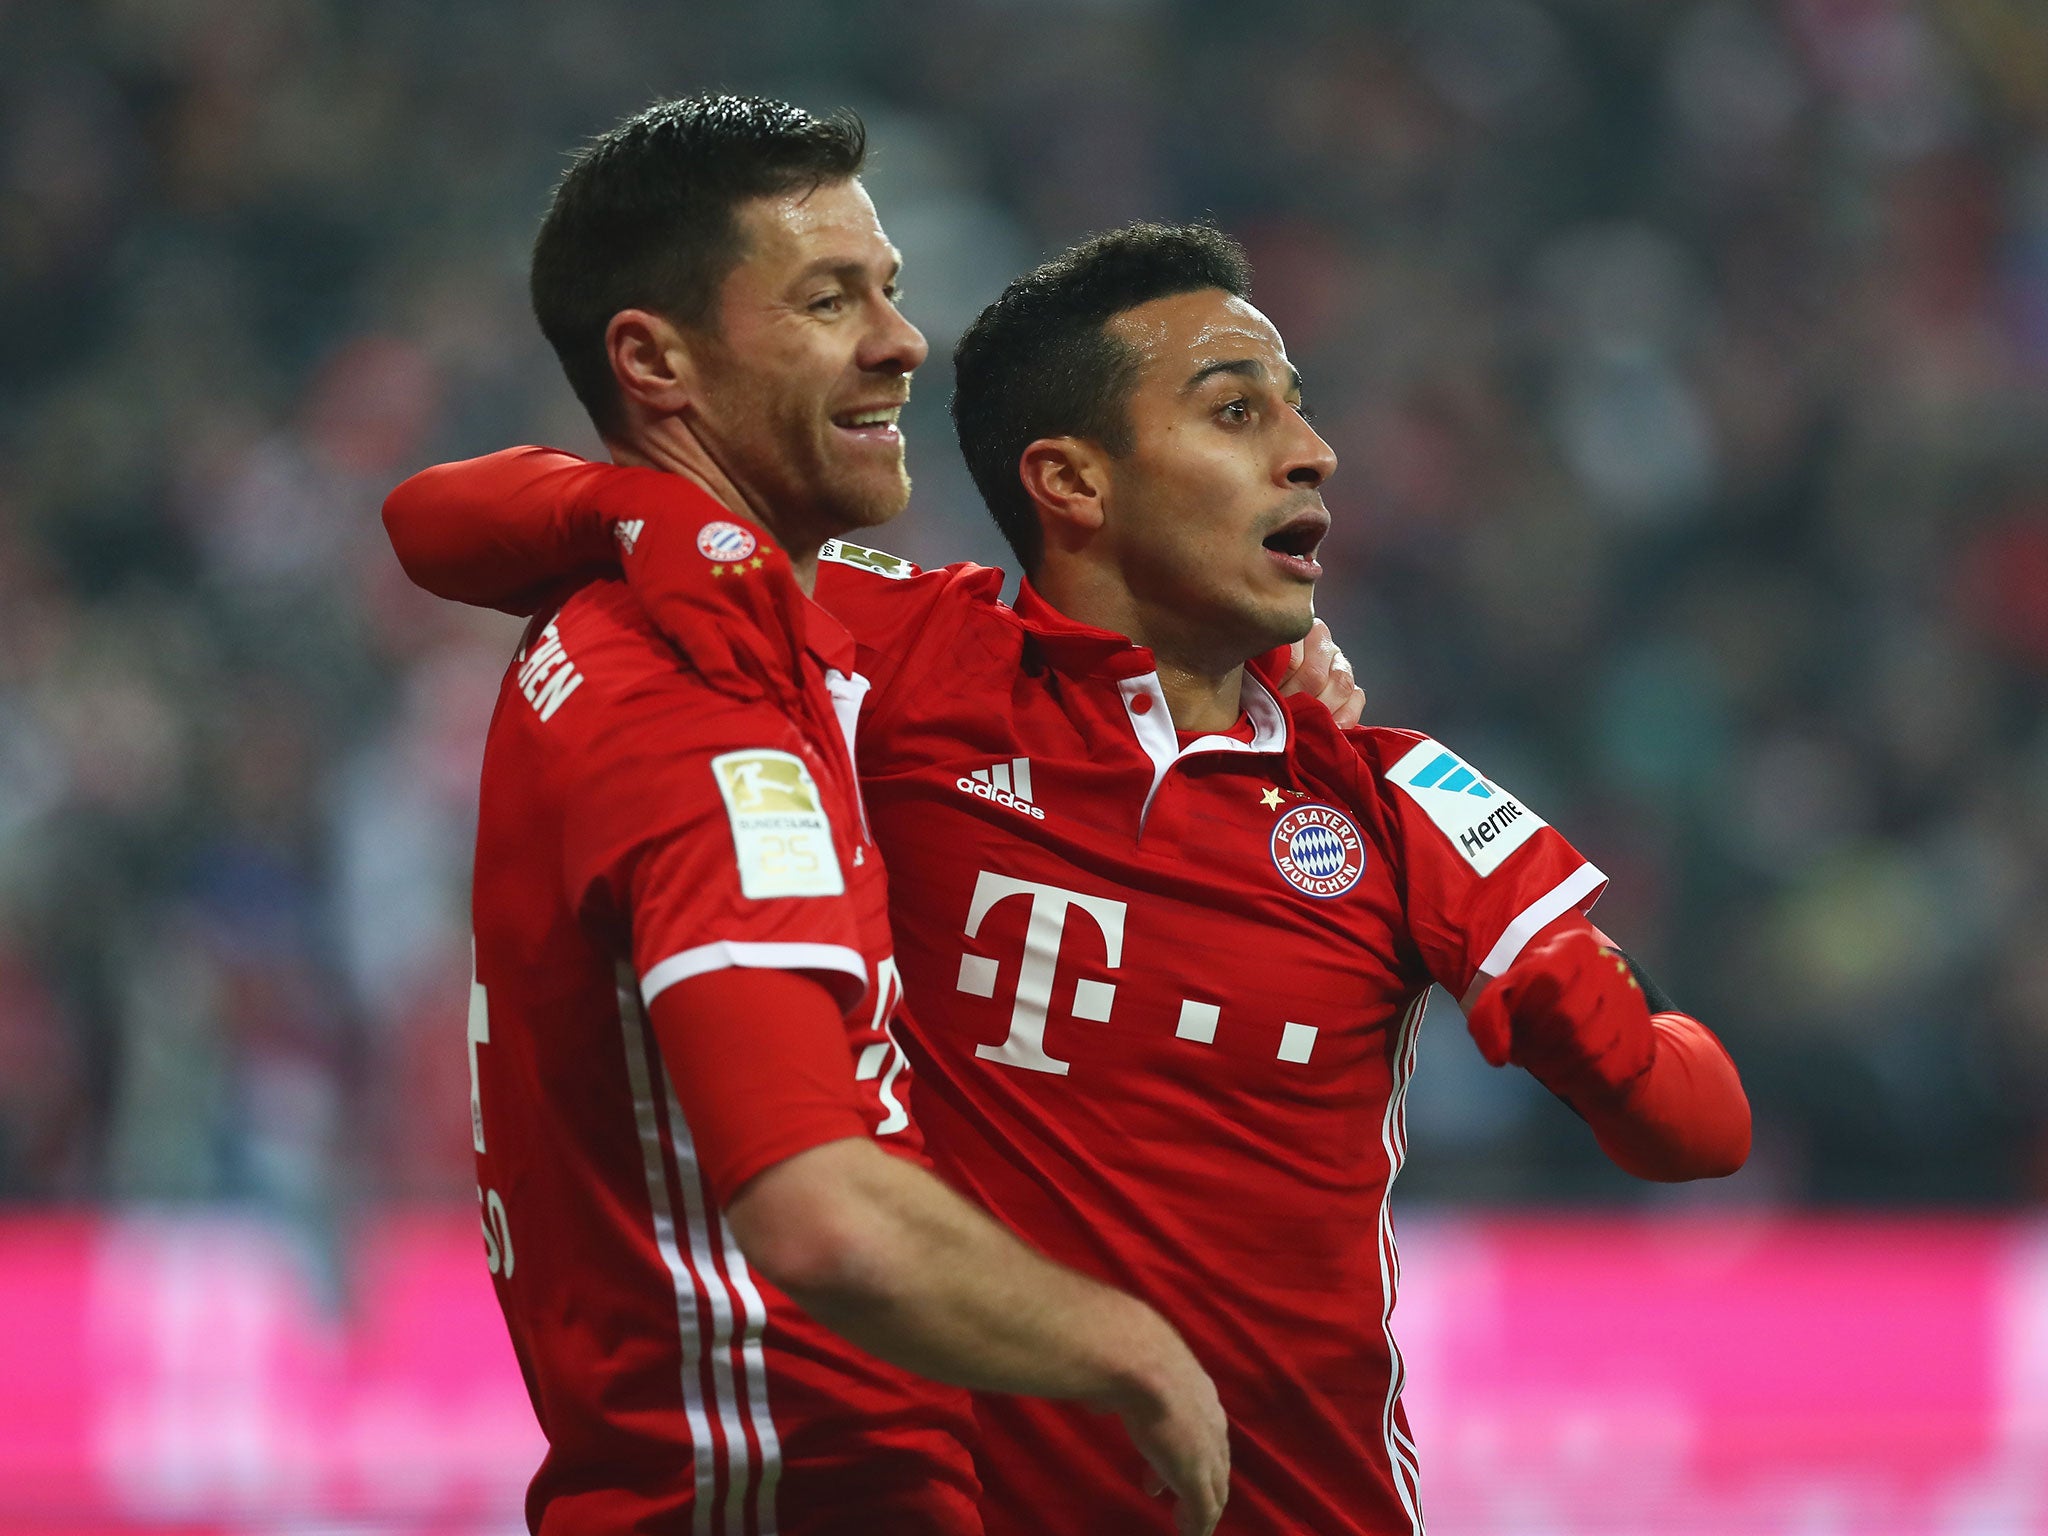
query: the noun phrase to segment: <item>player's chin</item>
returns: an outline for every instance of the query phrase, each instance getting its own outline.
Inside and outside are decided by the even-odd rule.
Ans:
[[[880,526],[896,518],[907,506],[911,485],[909,476],[899,465],[893,474],[872,474],[850,477],[840,482],[834,499],[837,522],[847,530]]]
[[[1233,625],[1247,659],[1278,647],[1292,644],[1305,637],[1314,620],[1312,605],[1305,596],[1297,599],[1267,594],[1247,601],[1249,594],[1240,594],[1239,601],[1231,605]]]
[[[1309,588],[1279,595],[1260,605],[1258,615],[1259,630],[1264,649],[1293,644],[1307,635],[1314,621],[1313,590]]]
[[[1263,559],[1248,583],[1249,590],[1257,595],[1258,605],[1274,624],[1284,627],[1299,625],[1298,630],[1289,637],[1289,643],[1305,634],[1314,617],[1314,596],[1317,577],[1321,574],[1319,565],[1310,572],[1274,560],[1268,552],[1262,551]]]

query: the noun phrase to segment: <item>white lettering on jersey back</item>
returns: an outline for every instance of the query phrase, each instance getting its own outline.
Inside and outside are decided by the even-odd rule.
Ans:
[[[483,1155],[487,1151],[482,1109],[478,1047],[490,1043],[488,991],[476,978],[476,966],[472,939],[472,975],[467,1022],[467,1042],[474,1152]]]
[[[976,938],[986,916],[997,904],[1015,895],[1029,895],[1031,905],[1009,1034],[1000,1045],[977,1045],[976,1056],[1027,1070],[1066,1075],[1072,1064],[1050,1056],[1043,1045],[1067,914],[1077,908],[1089,916],[1103,936],[1106,969],[1120,969],[1128,906],[1123,902],[984,871],[979,873],[964,931],[968,939]],[[1107,1022],[1114,1001],[1115,985],[1084,978],[1077,982],[1072,1009],[1075,1018]],[[993,995],[998,963],[989,957],[963,953],[958,990],[985,998]]]
[[[971,771],[955,780],[956,790],[999,804],[1039,821],[1045,820],[1045,812],[1033,802],[1030,758],[1020,757],[1010,761]]]
[[[816,785],[802,759],[787,752],[764,748],[725,753],[713,759],[711,765],[729,815],[743,896],[752,899],[841,895],[845,888],[828,819]]]
[[[1405,755],[1388,771],[1388,779],[1414,800],[1482,877],[1490,874],[1547,823],[1515,797],[1481,776],[1474,768],[1435,741],[1426,739]]]
[[[582,676],[567,655],[555,622],[550,621],[543,629],[540,643],[533,647],[530,654],[522,653],[517,681],[521,692],[544,722],[549,721],[567,699],[583,682]]]

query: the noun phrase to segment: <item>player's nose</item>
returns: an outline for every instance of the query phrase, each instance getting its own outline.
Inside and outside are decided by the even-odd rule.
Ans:
[[[1294,430],[1289,434],[1279,476],[1289,487],[1315,489],[1336,472],[1337,462],[1335,452],[1303,416],[1295,415]]]
[[[858,362],[865,371],[908,375],[921,366],[929,355],[929,343],[921,331],[904,316],[894,303],[885,299],[879,306],[876,322],[866,339]]]

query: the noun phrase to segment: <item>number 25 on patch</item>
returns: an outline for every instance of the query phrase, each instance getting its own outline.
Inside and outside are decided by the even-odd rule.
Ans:
[[[726,753],[711,761],[731,827],[742,894],[751,899],[840,895],[846,888],[817,786],[803,761],[793,754],[768,748]]]

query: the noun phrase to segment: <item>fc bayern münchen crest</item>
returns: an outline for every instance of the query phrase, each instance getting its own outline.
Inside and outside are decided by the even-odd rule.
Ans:
[[[700,530],[696,541],[698,550],[706,559],[722,563],[729,563],[743,560],[755,552],[757,540],[751,531],[742,525],[725,521],[716,521],[704,525]]]
[[[1290,884],[1307,895],[1321,899],[1341,896],[1355,886],[1365,869],[1366,855],[1361,836],[1355,824],[1343,813],[1325,804],[1300,805],[1280,818],[1272,831],[1271,854],[1277,870]]]

